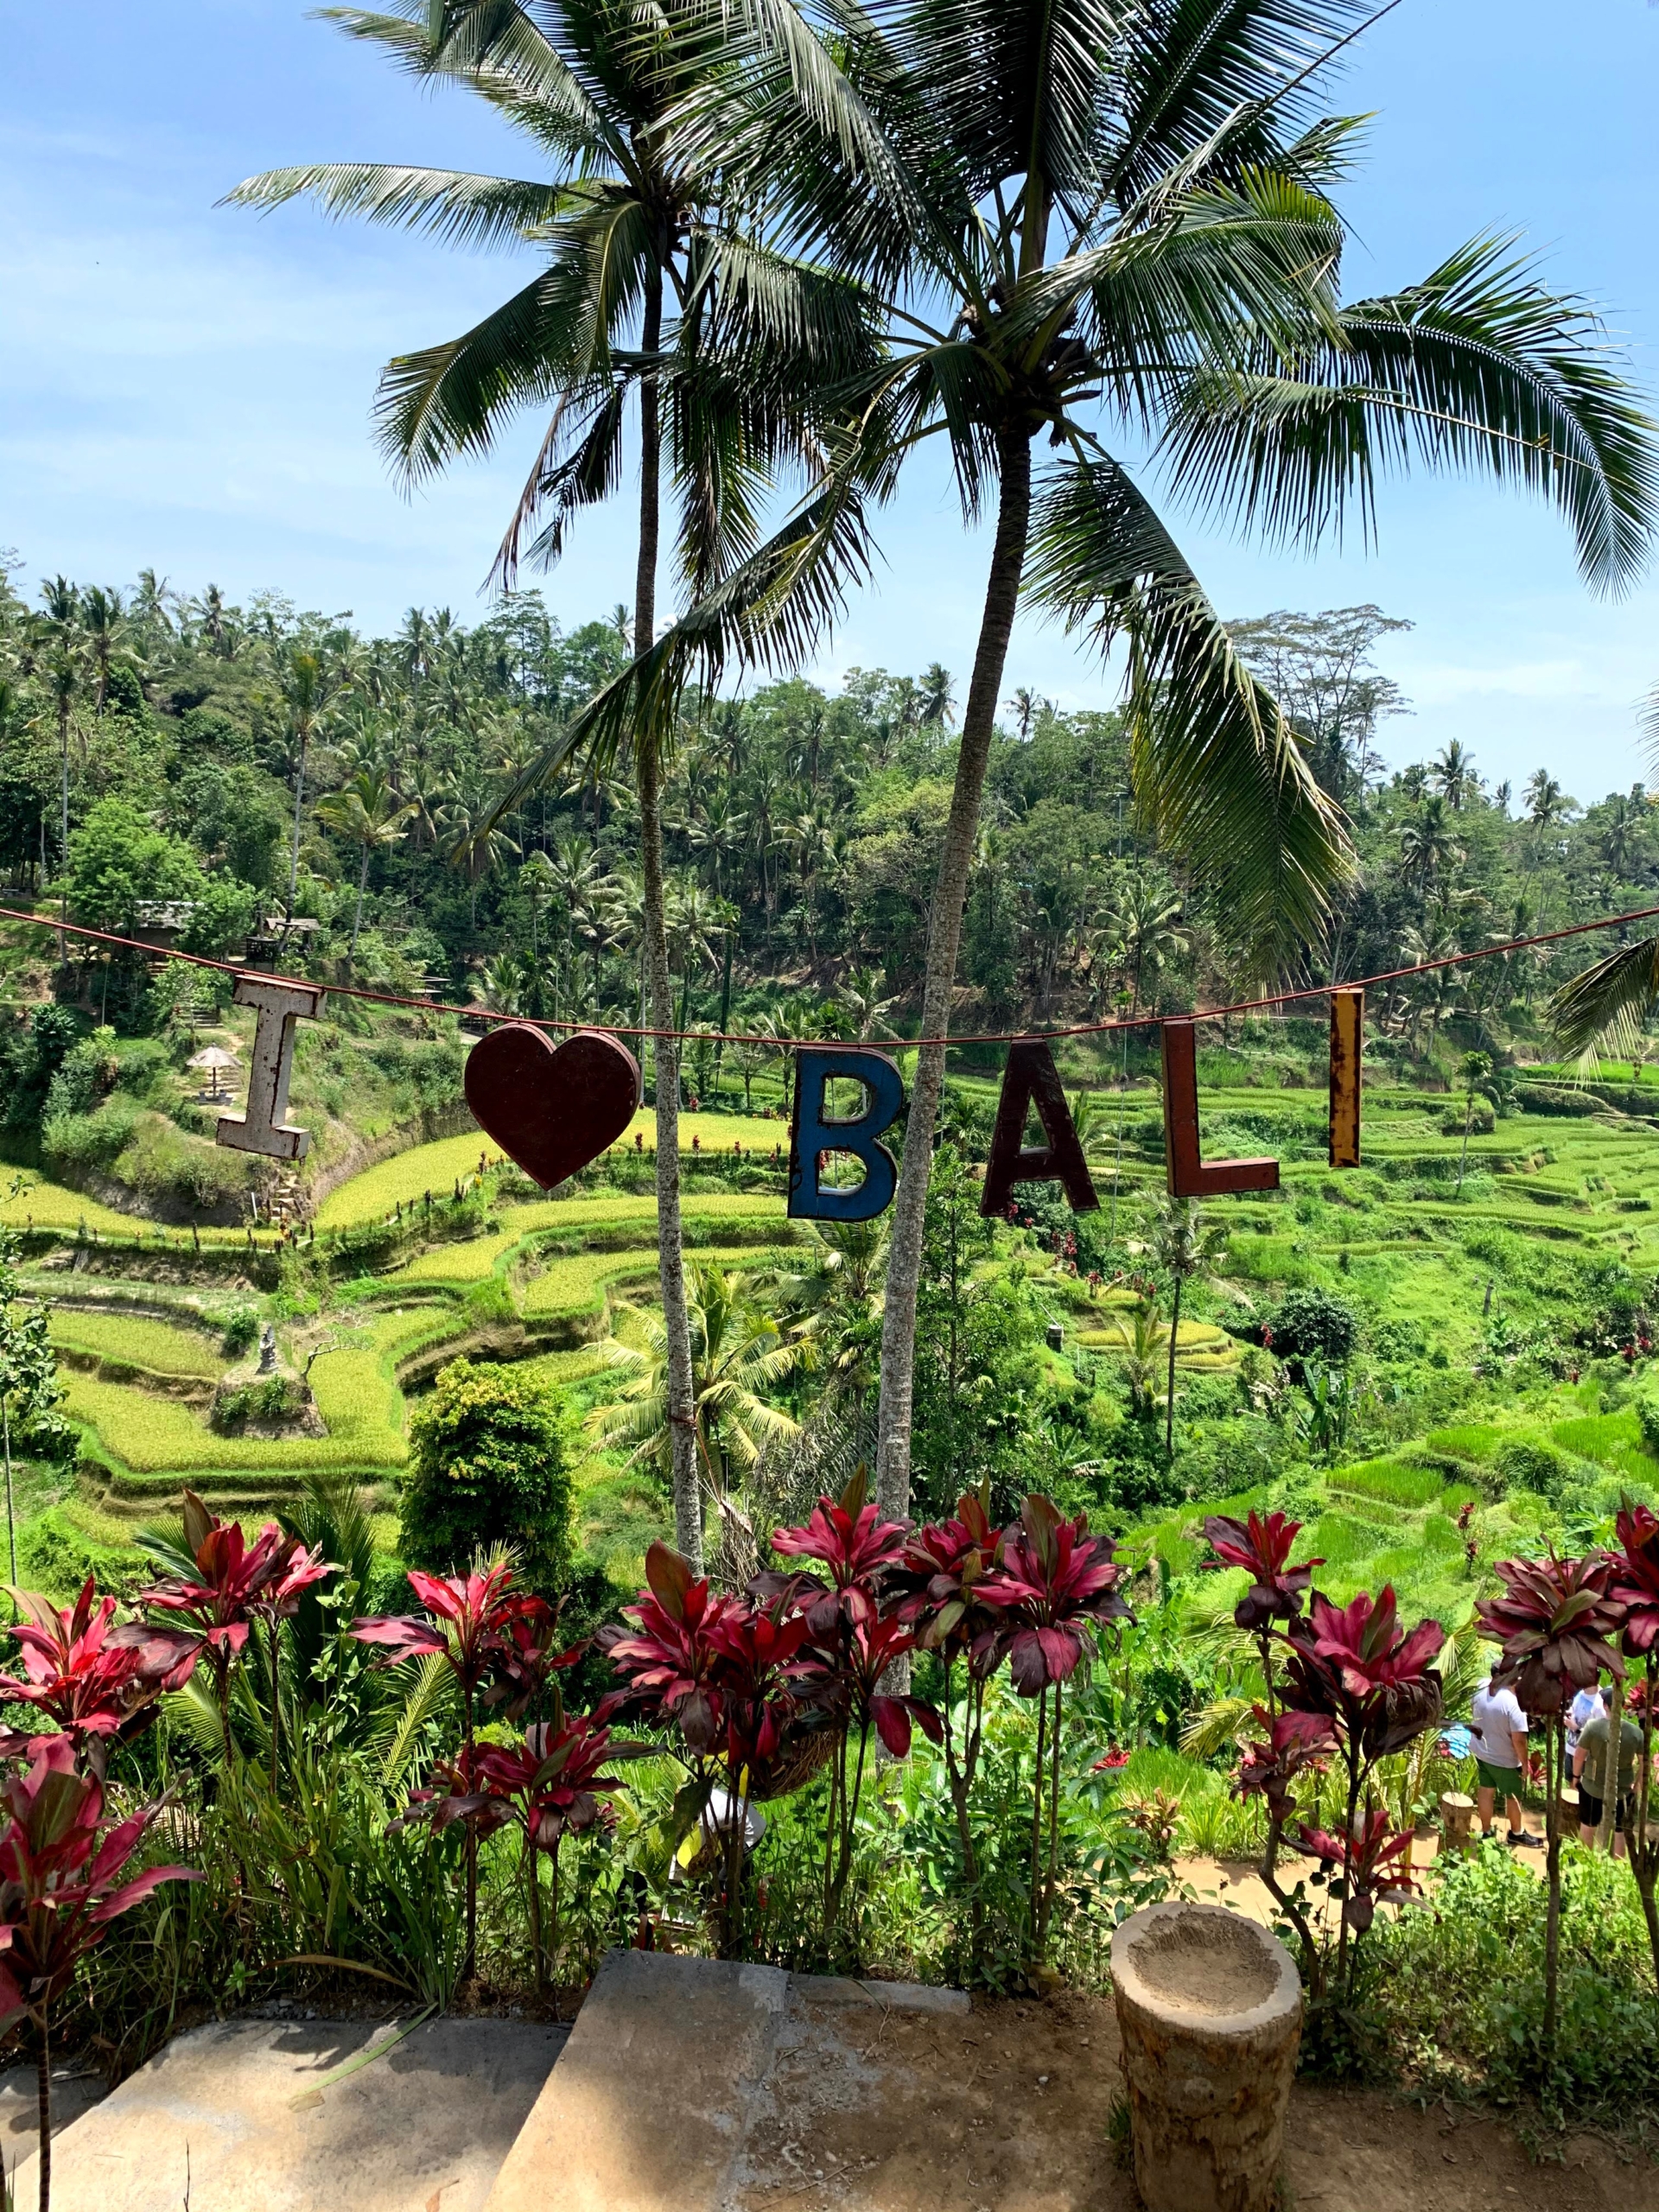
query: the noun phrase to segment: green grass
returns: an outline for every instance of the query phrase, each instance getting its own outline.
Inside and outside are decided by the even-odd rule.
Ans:
[[[139,1316],[104,1312],[82,1306],[60,1306],[52,1308],[49,1326],[53,1342],[95,1354],[100,1359],[127,1363],[167,1376],[215,1378],[227,1363],[206,1333]]]
[[[1357,1494],[1408,1509],[1422,1507],[1437,1499],[1444,1487],[1442,1478],[1432,1471],[1404,1468],[1384,1460],[1332,1469],[1328,1482],[1334,1491]]]
[[[399,1205],[419,1203],[429,1190],[436,1198],[452,1192],[455,1179],[475,1173],[481,1156],[493,1167],[505,1157],[499,1147],[477,1132],[416,1147],[386,1159],[342,1184],[326,1198],[315,1215],[319,1228],[343,1228],[381,1220]],[[734,1141],[741,1141],[746,1154],[759,1149],[769,1155],[775,1145],[787,1145],[787,1129],[782,1123],[757,1117],[684,1112],[680,1117],[682,1148],[691,1150],[694,1138],[704,1151],[729,1152]],[[654,1113],[642,1109],[620,1143],[632,1149],[636,1134],[644,1137],[645,1149],[654,1148]]]
[[[0,1222],[21,1230],[28,1227],[60,1229],[73,1232],[80,1226],[111,1234],[130,1234],[150,1226],[135,1216],[127,1216],[28,1171],[17,1171],[0,1164]],[[22,1189],[11,1195],[13,1179],[21,1179]]]

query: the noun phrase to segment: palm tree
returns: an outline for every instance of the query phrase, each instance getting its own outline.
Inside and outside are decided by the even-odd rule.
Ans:
[[[359,766],[346,784],[318,802],[315,810],[321,822],[359,848],[359,867],[349,957],[354,957],[359,939],[369,861],[375,851],[386,851],[404,839],[404,825],[416,811],[412,802],[400,801],[381,769]]]
[[[1471,760],[1460,741],[1454,739],[1449,741],[1430,768],[1430,777],[1453,812],[1461,811],[1466,799],[1478,786]]]
[[[1131,1254],[1144,1254],[1172,1282],[1172,1313],[1168,1330],[1166,1415],[1166,1458],[1173,1459],[1173,1424],[1178,1340],[1184,1288],[1187,1280],[1207,1274],[1226,1249],[1227,1233],[1224,1228],[1205,1224],[1197,1200],[1166,1198],[1158,1200],[1147,1237],[1128,1246]]]
[[[1547,1014],[1555,1039],[1566,1052],[1589,1058],[1605,1052],[1617,1057],[1631,1057],[1637,1049],[1656,1001],[1659,1001],[1659,934],[1621,946],[1560,988],[1549,1002]],[[1641,702],[1639,712],[1649,772],[1659,775],[1659,684]]]
[[[286,709],[290,758],[293,763],[295,795],[286,914],[291,923],[296,896],[306,766],[311,745],[325,727],[335,687],[334,675],[319,653],[296,645],[278,661],[276,672],[278,694]]]
[[[775,1321],[748,1299],[741,1274],[698,1264],[692,1269],[688,1300],[692,1351],[693,1441],[703,1479],[714,1501],[724,1499],[735,1486],[733,1478],[752,1467],[766,1444],[795,1434],[798,1424],[760,1395],[785,1380],[801,1362],[802,1346],[784,1338]],[[634,1461],[654,1461],[671,1485],[674,1454],[665,1332],[654,1315],[626,1307],[645,1342],[643,1352],[613,1339],[606,1350],[613,1365],[629,1377],[618,1404],[596,1408],[588,1421],[601,1449],[632,1444]]]
[[[1418,891],[1426,893],[1431,880],[1449,865],[1459,863],[1465,856],[1446,813],[1446,801],[1443,794],[1425,798],[1419,811],[1402,823],[1400,833],[1401,870],[1408,878],[1414,876]]]
[[[1122,1369],[1128,1389],[1132,1418],[1150,1423],[1156,1414],[1156,1385],[1164,1365],[1166,1351],[1173,1344],[1173,1332],[1160,1322],[1155,1294],[1143,1295],[1125,1316],[1117,1311],[1107,1317],[1122,1347]]]
[[[1158,970],[1186,949],[1191,935],[1181,924],[1182,900],[1178,893],[1148,871],[1137,869],[1128,876],[1118,896],[1111,923],[1130,971],[1131,989],[1130,1020],[1139,1013],[1144,987],[1152,984],[1150,997],[1155,997]]]
[[[830,60],[808,53],[805,17],[786,0],[763,8],[720,12],[742,53],[741,105],[717,75],[700,89],[707,141],[791,195],[884,305],[887,358],[848,386],[842,425],[816,495],[744,569],[643,657],[627,698],[654,690],[665,714],[677,682],[759,650],[781,658],[804,652],[868,563],[868,500],[888,497],[907,454],[938,432],[948,442],[965,518],[992,522],[990,566],[931,913],[920,1033],[943,1039],[950,1016],[964,896],[1014,617],[1021,594],[1106,644],[1125,643],[1133,777],[1146,826],[1207,874],[1244,960],[1263,971],[1319,935],[1331,890],[1351,873],[1342,828],[1284,716],[1242,664],[1163,519],[1084,416],[1091,404],[1160,438],[1176,493],[1266,534],[1313,544],[1357,512],[1368,523],[1378,468],[1409,461],[1486,470],[1552,494],[1576,525],[1582,569],[1600,587],[1629,584],[1654,534],[1656,474],[1650,424],[1607,359],[1597,320],[1579,299],[1554,296],[1489,237],[1457,251],[1409,290],[1344,307],[1336,287],[1344,229],[1328,191],[1349,161],[1352,123],[1316,115],[1313,86],[1356,29],[1346,0],[1275,10],[1217,0],[1155,10],[1061,0],[1036,14],[1013,0],[898,0],[875,16],[834,11]],[[885,1319],[879,1490],[884,1511],[906,1509],[917,1281],[944,1046],[921,1052],[906,1128]],[[1033,481],[1033,444],[1042,435],[1061,457]],[[589,710],[595,727],[620,711],[620,700]]]
[[[85,658],[85,639],[79,626],[79,593],[61,574],[41,586],[48,640],[47,684],[55,710],[60,768],[60,857],[67,868],[69,830],[69,731],[73,702],[81,685]]]
[[[760,195],[733,190],[728,149],[687,130],[682,118],[710,65],[709,24],[697,0],[671,0],[644,18],[625,0],[399,0],[394,13],[338,10],[347,35],[377,42],[419,79],[454,81],[476,91],[532,142],[551,175],[535,181],[378,164],[327,164],[274,171],[238,187],[232,201],[266,208],[308,194],[331,213],[411,227],[467,245],[527,243],[545,264],[528,285],[459,339],[394,359],[383,376],[379,408],[384,444],[411,481],[493,445],[512,414],[556,400],[552,418],[498,556],[496,575],[510,587],[522,559],[556,561],[580,512],[607,497],[620,483],[628,403],[635,402],[640,469],[634,604],[613,618],[634,652],[648,654],[656,633],[665,394],[668,457],[681,497],[677,551],[693,588],[715,587],[753,546],[760,487],[798,463],[816,398],[871,359],[858,288],[785,253],[754,226]],[[677,1548],[696,1564],[702,1555],[678,1179],[679,1074],[666,930],[661,803],[664,771],[677,720],[630,713],[626,726],[596,736],[579,715],[542,750],[490,817],[513,810],[586,742],[596,768],[626,747],[639,801],[646,963],[656,1040],[659,1279],[669,1351]]]

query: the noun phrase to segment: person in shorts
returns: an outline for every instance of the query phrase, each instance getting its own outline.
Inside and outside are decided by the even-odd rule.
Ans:
[[[1580,1841],[1587,1847],[1592,1847],[1605,1810],[1611,1736],[1611,1718],[1605,1710],[1587,1721],[1580,1733],[1574,1758],[1574,1772],[1578,1788]],[[1642,1751],[1642,1730],[1627,1713],[1620,1725],[1612,1846],[1615,1855],[1624,1856],[1626,1847],[1623,1831],[1630,1817],[1630,1795]]]
[[[1484,1834],[1493,1834],[1497,1799],[1503,1798],[1509,1825],[1508,1841],[1512,1847],[1532,1846],[1539,1840],[1527,1832],[1521,1796],[1527,1755],[1528,1719],[1512,1689],[1497,1688],[1490,1678],[1471,1700],[1471,1738],[1477,1767],[1477,1808]]]

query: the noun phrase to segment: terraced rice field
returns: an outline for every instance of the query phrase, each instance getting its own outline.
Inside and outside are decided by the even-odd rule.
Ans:
[[[236,1292],[221,1272],[204,1287],[50,1272],[33,1277],[56,1301],[53,1334],[67,1356],[68,1412],[84,1428],[85,1513],[103,1529],[156,1514],[188,1479],[228,1509],[258,1515],[315,1466],[350,1470],[378,1489],[384,1504],[406,1455],[404,1374],[419,1388],[445,1346],[527,1357],[536,1371],[569,1388],[579,1413],[602,1394],[604,1359],[594,1345],[625,1301],[652,1302],[656,1212],[650,1195],[612,1194],[501,1205],[487,1234],[432,1245],[350,1292],[348,1312],[279,1323],[285,1349],[308,1372],[326,1435],[251,1438],[215,1434],[206,1401],[226,1363],[217,1333]],[[1281,1191],[1211,1207],[1229,1231],[1226,1258],[1205,1308],[1182,1321],[1177,1364],[1192,1382],[1235,1371],[1241,1348],[1220,1323],[1230,1304],[1262,1311],[1298,1282],[1332,1286],[1371,1317],[1420,1330],[1443,1364],[1467,1361],[1482,1336],[1488,1294],[1516,1325],[1546,1326],[1598,1259],[1659,1272],[1659,1128],[1645,1119],[1517,1115],[1471,1141],[1463,1194],[1455,1186],[1460,1134],[1445,1127],[1450,1101],[1402,1090],[1367,1093],[1364,1167],[1335,1175],[1326,1166],[1321,1094],[1235,1088],[1200,1095],[1206,1156],[1271,1153],[1281,1160]],[[1415,1611],[1432,1604],[1451,1623],[1469,1595],[1455,1520],[1470,1485],[1401,1457],[1333,1471],[1318,1535],[1333,1594],[1391,1573]],[[1509,1405],[1420,1440],[1424,1449],[1478,1471],[1516,1436],[1542,1440],[1618,1480],[1659,1484],[1634,1411],[1561,1385],[1548,1404]],[[473,1135],[420,1147],[369,1169],[331,1194],[319,1215],[322,1228],[371,1224],[477,1168],[480,1140]],[[791,1236],[779,1197],[690,1191],[684,1202],[690,1256],[733,1268],[775,1263]],[[649,1473],[591,1459],[576,1469],[585,1541],[626,1578],[662,1516]],[[0,1205],[0,1217],[117,1236],[144,1226],[38,1179]],[[1148,1091],[1123,1102],[1120,1202],[1162,1183],[1157,1099]],[[1128,1295],[1109,1288],[1090,1302],[1071,1285],[1069,1335],[1097,1357],[1122,1352],[1111,1320]],[[785,1134],[777,1121],[684,1116],[687,1141],[769,1152]],[[1192,1515],[1155,1524],[1147,1540],[1175,1565],[1190,1556]],[[1095,1147],[1096,1181],[1108,1199],[1118,1157],[1114,1128]],[[148,1312],[110,1311],[126,1297]]]
[[[477,1172],[481,1156],[490,1166],[500,1164],[501,1150],[475,1133],[410,1148],[364,1171],[332,1192],[317,1211],[317,1224],[322,1229],[353,1227],[384,1218],[398,1206],[419,1204],[429,1192],[435,1199],[451,1192],[457,1179],[465,1179]],[[775,1146],[787,1146],[787,1127],[777,1120],[735,1116],[687,1113],[680,1116],[682,1149],[691,1150],[694,1141],[702,1150],[729,1154],[734,1142],[769,1156]],[[619,1142],[620,1148],[633,1149],[638,1137],[648,1151],[655,1147],[654,1114],[642,1109]]]

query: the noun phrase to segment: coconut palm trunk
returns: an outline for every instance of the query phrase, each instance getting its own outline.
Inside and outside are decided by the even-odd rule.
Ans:
[[[1001,480],[998,514],[978,644],[966,705],[953,797],[931,913],[920,1029],[923,1037],[942,1039],[948,1033],[961,934],[976,828],[1030,529],[1032,500],[1031,432],[1018,423],[1006,426],[998,440]],[[924,1046],[918,1058],[896,1197],[883,1313],[877,1458],[879,1501],[885,1515],[903,1518],[909,1510],[914,1351],[925,1218],[937,1117],[945,1067],[945,1046],[941,1043]]]
[[[700,1574],[702,1564],[702,1516],[697,1465],[690,1338],[684,1274],[678,1144],[679,1084],[678,1043],[671,1034],[674,1008],[666,935],[661,811],[661,759],[656,738],[639,728],[634,740],[634,768],[640,816],[645,960],[654,1039],[656,1184],[658,1213],[658,1275],[666,1340],[667,1402],[677,1548]],[[640,383],[641,483],[634,612],[635,651],[646,652],[654,636],[656,582],[660,533],[660,397],[656,378],[646,377]],[[662,281],[659,263],[647,281],[641,340],[642,351],[650,357],[661,343]]]

